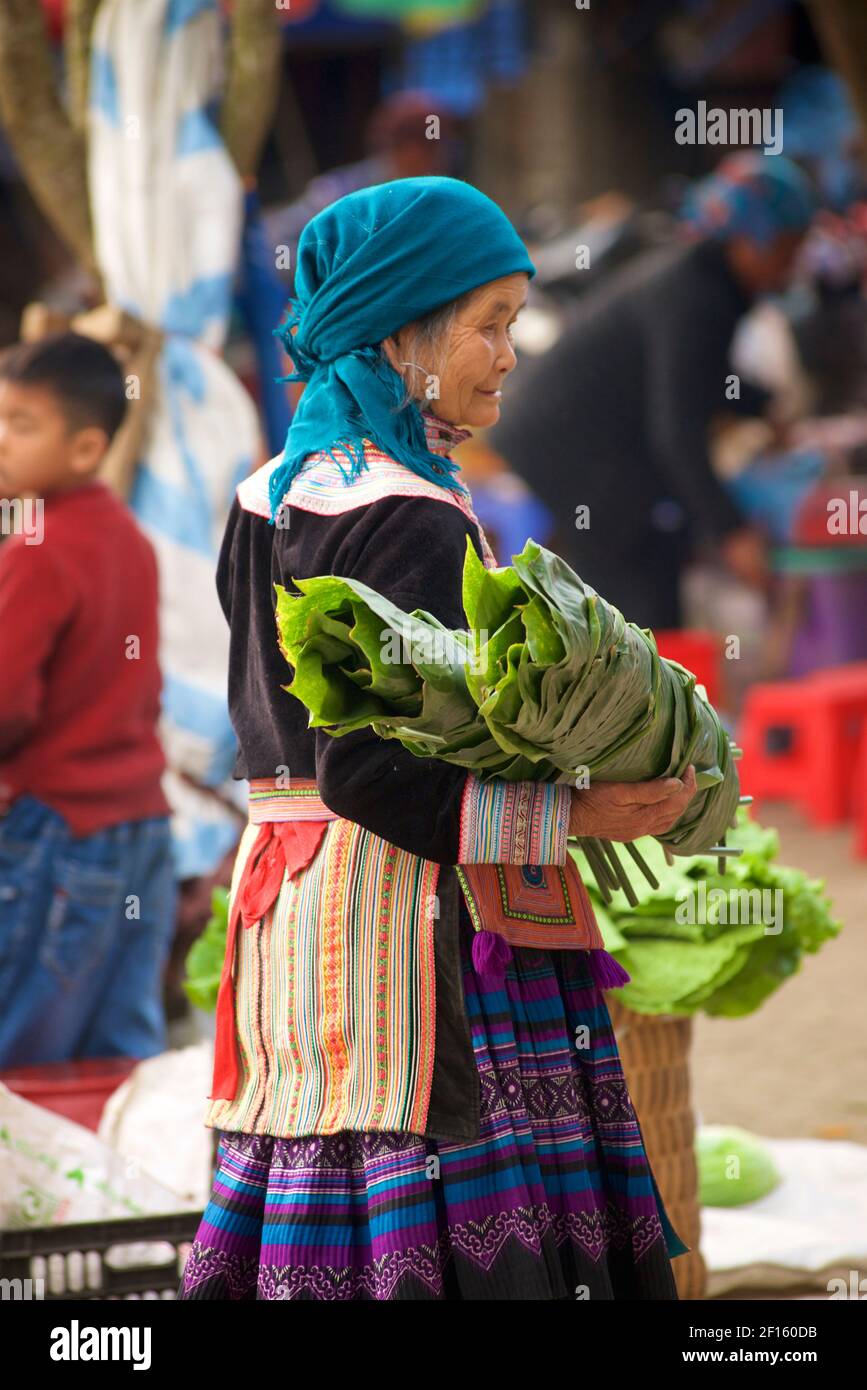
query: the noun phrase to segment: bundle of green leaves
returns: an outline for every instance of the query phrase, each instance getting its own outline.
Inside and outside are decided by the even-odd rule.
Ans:
[[[743,853],[729,862],[725,876],[719,876],[715,857],[697,855],[668,864],[660,847],[650,836],[636,843],[658,881],[658,889],[639,880],[633,883],[639,906],[604,900],[591,880],[589,862],[579,848],[569,847],[578,868],[587,883],[606,947],[630,973],[630,983],[612,994],[625,1005],[638,1013],[688,1015],[700,1010],[712,1016],[736,1017],[750,1013],[799,969],[805,952],[813,953],[841,930],[841,923],[832,917],[830,901],[823,895],[824,882],[776,862],[779,846],[777,832],[751,821],[743,808],[728,841]]]
[[[279,643],[295,675],[285,688],[309,710],[309,724],[337,737],[369,725],[383,738],[395,738],[418,756],[439,758],[470,770],[482,779],[556,781],[584,787],[594,781],[625,782],[680,775],[693,762],[699,789],[678,823],[661,838],[675,853],[690,854],[717,844],[734,819],[740,790],[728,736],[694,676],[677,663],[659,657],[652,633],[629,623],[558,556],[529,540],[511,566],[487,570],[467,537],[461,597],[470,628],[451,631],[421,608],[407,614],[359,581],[332,576],[293,580],[298,595],[276,584]]]

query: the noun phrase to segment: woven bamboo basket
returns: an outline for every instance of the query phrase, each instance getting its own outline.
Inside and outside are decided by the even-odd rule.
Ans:
[[[705,1296],[706,1268],[699,1250],[700,1222],[697,1169],[693,1145],[695,1128],[691,1099],[689,1063],[692,1034],[692,1019],[687,1017],[642,1015],[627,1008],[608,995],[606,1000],[617,1041],[627,1085],[641,1128],[652,1169],[671,1222],[681,1239],[690,1247],[690,1253],[674,1257],[672,1264],[680,1299],[699,1299]]]

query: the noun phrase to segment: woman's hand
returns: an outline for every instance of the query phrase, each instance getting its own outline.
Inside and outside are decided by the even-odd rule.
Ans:
[[[585,789],[573,789],[569,835],[581,837],[596,837],[616,841],[631,841],[646,835],[659,835],[665,833],[680,819],[696,792],[695,768],[691,763],[682,778],[661,778],[637,783],[600,783]]]

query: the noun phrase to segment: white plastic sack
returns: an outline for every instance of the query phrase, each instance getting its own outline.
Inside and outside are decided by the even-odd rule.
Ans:
[[[111,1094],[103,1110],[98,1132],[103,1142],[137,1160],[141,1167],[190,1204],[203,1209],[210,1195],[214,1131],[203,1123],[213,1071],[213,1042],[207,1041],[170,1051],[138,1063],[123,1083]]]
[[[196,1204],[178,1195],[147,1173],[137,1158],[112,1150],[92,1131],[26,1100],[0,1083],[0,1229],[10,1230],[133,1217],[195,1209]]]

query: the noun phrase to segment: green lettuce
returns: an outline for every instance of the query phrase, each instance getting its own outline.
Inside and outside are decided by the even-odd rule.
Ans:
[[[742,850],[741,856],[728,860],[725,877],[719,874],[715,857],[697,855],[668,864],[660,846],[648,836],[636,844],[658,881],[657,889],[635,877],[636,906],[604,901],[592,880],[589,862],[581,850],[571,845],[568,849],[587,884],[606,946],[631,975],[630,983],[612,994],[626,1006],[640,1013],[689,1015],[699,1010],[716,1017],[740,1017],[757,1009],[777,988],[800,969],[805,953],[813,953],[842,930],[823,891],[824,882],[776,861],[779,847],[777,832],[755,822],[741,808],[736,829],[729,835],[729,844]],[[761,910],[766,902],[774,907],[770,920],[765,920]],[[742,922],[726,921],[736,915],[754,919]],[[732,890],[754,895],[732,899]],[[758,898],[763,891],[780,897]]]
[[[212,912],[204,931],[191,946],[185,961],[186,977],[183,983],[184,990],[193,1005],[207,1012],[215,1010],[227,939],[228,921],[228,890],[224,887],[217,887],[212,890],[211,908]]]
[[[702,1206],[728,1207],[741,1205],[758,1200],[776,1188],[782,1179],[768,1150],[755,1135],[738,1127],[707,1125],[697,1129],[694,1143],[699,1183],[699,1201]]]

